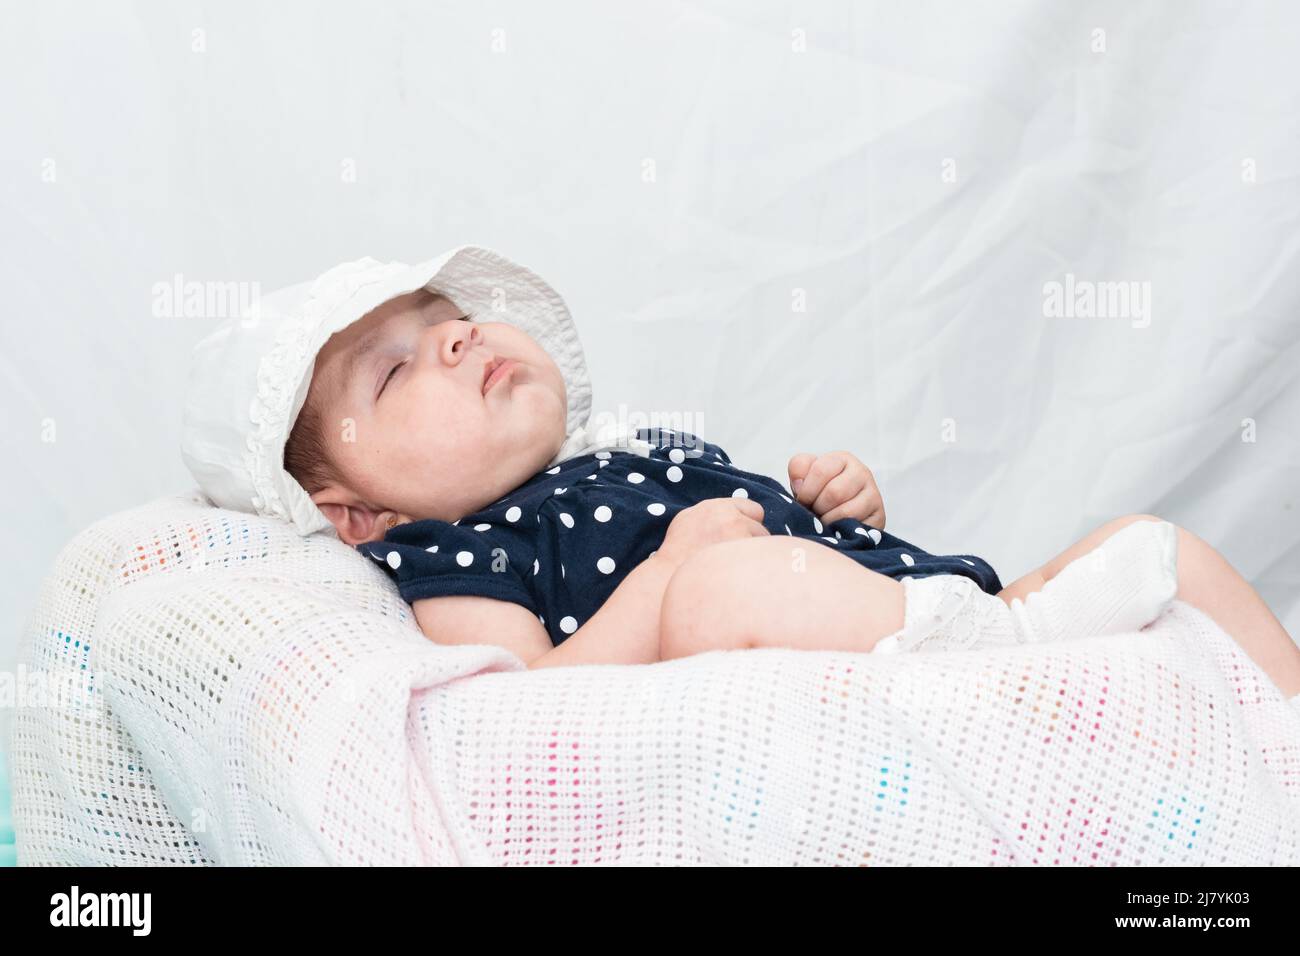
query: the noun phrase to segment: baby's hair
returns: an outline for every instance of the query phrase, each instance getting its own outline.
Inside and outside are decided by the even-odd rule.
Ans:
[[[311,495],[331,484],[340,482],[341,478],[328,450],[324,437],[321,415],[315,400],[316,396],[310,391],[285,444],[283,460],[285,470]]]

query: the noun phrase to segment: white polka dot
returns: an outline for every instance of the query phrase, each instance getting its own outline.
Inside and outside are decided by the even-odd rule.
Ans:
[[[564,578],[566,573],[565,571],[565,567],[563,563],[561,563],[561,568],[562,578]]]
[[[518,521],[522,514],[521,508],[517,506],[513,506],[506,512],[506,520],[512,523]]]
[[[368,552],[371,557],[377,560],[381,561],[385,560],[381,556],[373,552]]]
[[[823,540],[824,540],[832,544],[837,544],[836,539],[828,536],[823,536]]]
[[[561,512],[560,517],[561,522],[568,528],[572,528],[574,525],[574,520],[570,514]]]
[[[793,534],[788,525],[788,524],[784,526],[786,531],[788,535],[792,535]]]
[[[781,497],[788,503],[793,503],[793,499],[781,493]]]
[[[557,465],[552,468],[547,470],[546,473],[553,475],[558,473],[560,469],[560,465]]]
[[[574,617],[565,615],[559,622],[560,629],[566,634],[573,634],[577,629],[577,623]]]
[[[593,480],[597,479],[597,474],[594,474],[587,476],[588,479]]]
[[[544,627],[545,624],[545,620],[543,616],[539,614],[539,620]]]
[[[563,494],[567,489],[567,487],[559,487],[554,490],[554,494],[557,495]]]
[[[433,545],[425,549],[429,553],[438,553],[439,545]]]
[[[386,557],[386,561],[391,568],[396,569],[401,565],[401,557],[399,553],[395,551],[389,551]]]
[[[685,453],[679,448],[674,448],[668,452],[669,459],[676,464],[681,464],[685,459]]]
[[[819,534],[823,531],[823,526],[819,519],[814,516],[813,521],[816,532]]]
[[[463,550],[457,553],[456,558],[458,564],[463,567],[467,567],[474,561],[474,556],[472,552],[465,550]]]
[[[598,522],[608,522],[612,516],[612,511],[608,506],[602,505],[595,508],[594,517]]]
[[[630,472],[627,477],[627,479],[630,483],[637,484],[641,483],[644,479],[644,476],[638,472]]]
[[[647,511],[653,515],[658,516],[663,515],[666,509],[664,504],[656,502],[647,505]]]
[[[841,533],[837,530],[834,533],[836,540],[840,540],[842,537]]]
[[[595,453],[595,457],[598,459],[606,460],[610,458],[610,452],[606,451],[599,451]]]
[[[915,564],[914,558],[906,553],[900,553],[900,560],[906,565],[910,567]]]
[[[535,559],[533,566],[533,574],[536,575],[539,570],[539,559]]]
[[[964,558],[960,559],[965,563],[966,563],[970,566],[974,567],[975,566],[974,562]]]
[[[598,570],[605,574],[612,573],[615,568],[615,563],[613,559],[607,556],[602,556],[596,563]]]
[[[474,530],[482,532],[491,529],[491,523],[480,523],[475,526]]]
[[[458,525],[460,520],[459,518],[452,522],[453,525]]]
[[[868,535],[873,542],[873,543],[878,545],[881,541],[881,532],[877,529],[872,528],[867,531]]]
[[[674,465],[667,468],[666,476],[671,482],[680,482],[684,474],[678,466]]]
[[[854,533],[863,536],[868,536],[868,533],[866,529],[862,527],[854,528]]]
[[[746,489],[742,487],[738,487],[733,491],[731,496],[734,498],[748,498],[748,493]]]

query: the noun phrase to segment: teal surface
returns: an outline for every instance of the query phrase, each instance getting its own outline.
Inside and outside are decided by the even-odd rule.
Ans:
[[[16,866],[16,856],[15,837],[12,822],[10,794],[6,759],[4,754],[0,752],[0,866]]]

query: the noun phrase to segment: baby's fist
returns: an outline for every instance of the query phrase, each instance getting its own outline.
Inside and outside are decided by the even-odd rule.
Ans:
[[[871,471],[850,452],[836,451],[817,456],[810,453],[796,454],[789,462],[790,487],[797,501],[808,507],[824,522],[829,524],[842,518],[851,518],[881,530],[885,528],[885,512],[882,498]]]

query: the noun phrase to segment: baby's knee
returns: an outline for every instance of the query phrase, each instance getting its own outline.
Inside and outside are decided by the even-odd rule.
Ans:
[[[1109,523],[1115,526],[1116,530],[1138,521],[1152,521],[1157,522],[1166,520],[1155,515],[1142,513],[1124,515]]]
[[[1126,527],[1140,521],[1159,522],[1168,520],[1150,513],[1136,513],[1122,516],[1106,523],[1101,528],[1102,536],[1107,538]],[[1182,530],[1174,522],[1169,522],[1178,532]]]
[[[669,579],[660,602],[660,659],[664,660],[699,653],[720,642],[719,609],[727,603],[725,599],[730,563],[724,553],[714,553],[722,545],[714,545],[700,550],[682,562]]]
[[[740,611],[746,594],[753,590],[754,578],[751,558],[756,550],[754,542],[771,540],[766,538],[750,538],[717,543],[703,548],[681,563],[669,580],[660,602],[660,658],[664,659],[741,646],[738,637],[742,624]]]

